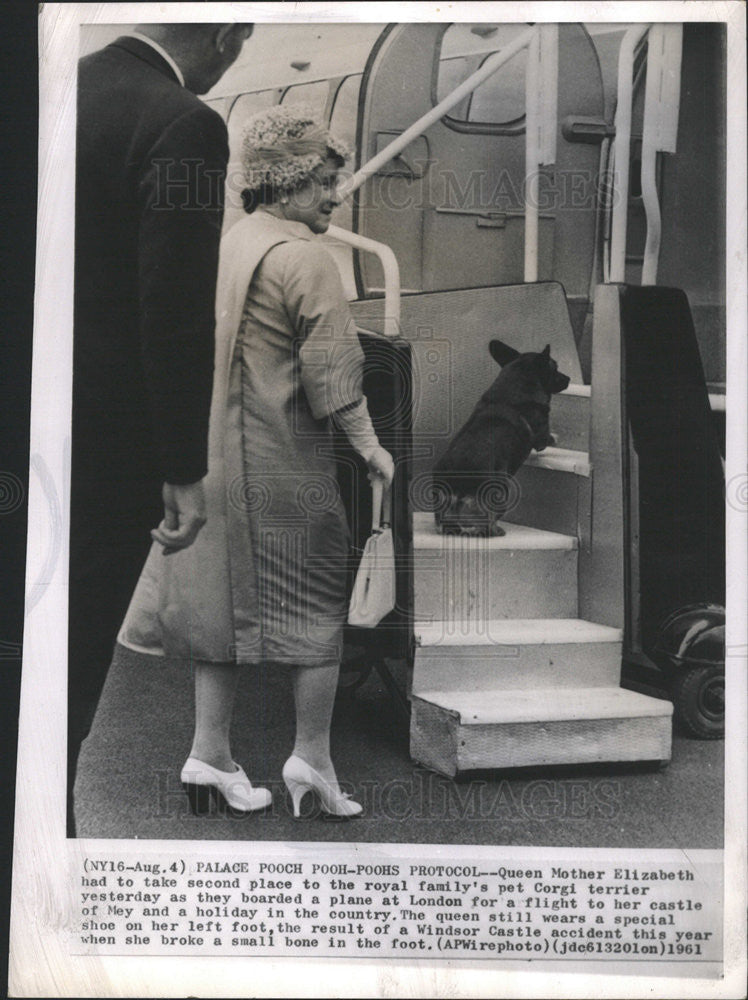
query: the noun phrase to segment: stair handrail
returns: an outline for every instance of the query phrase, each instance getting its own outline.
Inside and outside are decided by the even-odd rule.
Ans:
[[[676,24],[654,24],[648,39],[647,72],[642,149],[641,182],[647,228],[641,282],[643,286],[656,284],[662,230],[660,208],[656,180],[657,152],[675,153],[676,148],[680,98],[680,80],[683,26]]]
[[[381,263],[384,275],[384,313],[383,334],[390,338],[400,337],[400,276],[398,263],[393,250],[387,245],[336,226],[330,225],[325,234],[333,239],[349,245],[359,250],[377,255]]]
[[[426,130],[499,69],[523,48],[528,47],[538,33],[538,27],[530,27],[502,49],[488,58],[481,67],[468,77],[437,104],[418,119],[377,154],[365,163],[349,178],[338,186],[338,196],[342,200],[350,196],[384,165],[400,153],[411,142],[423,134]]]
[[[556,152],[558,74],[558,24],[544,24],[538,26],[536,34],[528,47],[525,87],[526,103],[525,136],[525,215],[524,282],[529,283],[538,281],[539,231],[539,189],[540,167],[555,162]]]
[[[633,25],[626,32],[622,40],[619,56],[617,87],[617,106],[615,120],[616,135],[614,149],[614,199],[610,251],[609,282],[620,283],[625,282],[625,266],[631,129],[633,94],[633,67],[637,46],[649,31],[652,24]]]

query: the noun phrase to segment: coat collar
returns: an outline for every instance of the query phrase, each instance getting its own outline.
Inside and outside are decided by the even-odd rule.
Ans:
[[[121,48],[147,63],[152,67],[179,85],[181,85],[173,69],[169,64],[152,46],[138,38],[126,35],[119,38],[111,44],[116,47]]]
[[[253,225],[269,231],[276,231],[281,234],[287,239],[294,238],[298,239],[313,240],[316,234],[312,232],[306,224],[298,221],[282,219],[259,208],[248,218],[253,219]]]
[[[152,48],[165,60],[176,75],[181,86],[185,87],[185,81],[183,72],[174,59],[165,48],[162,47],[159,43],[145,35],[135,32],[133,37],[138,39]]]

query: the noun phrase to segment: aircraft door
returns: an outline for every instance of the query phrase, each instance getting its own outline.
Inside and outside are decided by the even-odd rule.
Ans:
[[[525,140],[524,125],[525,51],[520,52],[374,177],[358,191],[357,231],[392,246],[401,265],[403,289],[438,290],[516,283],[523,281]],[[598,145],[564,139],[560,124],[571,115],[603,119],[602,81],[596,53],[586,30],[580,25],[559,26],[559,133],[557,161],[541,178],[539,280],[561,280],[569,296],[581,299],[579,320],[570,302],[576,329],[581,328],[593,263],[599,160]],[[425,113],[496,51],[526,29],[526,25],[495,25],[495,34],[475,35],[470,25],[407,24],[390,27],[371,58],[365,76],[361,136],[362,163]],[[376,262],[360,261],[365,295],[375,293],[382,285]]]

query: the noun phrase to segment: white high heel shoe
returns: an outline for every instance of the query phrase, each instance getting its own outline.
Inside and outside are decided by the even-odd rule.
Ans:
[[[348,794],[336,790],[323,776],[302,759],[294,755],[286,761],[282,773],[283,779],[292,799],[294,818],[300,818],[300,806],[304,795],[309,791],[317,792],[323,811],[330,815],[342,818],[352,818],[361,814],[363,806],[352,800]]]
[[[192,811],[196,815],[205,815],[210,813],[210,802],[212,798],[219,812],[225,812],[227,808],[246,813],[266,808],[273,801],[269,789],[259,787],[254,788],[243,769],[234,762],[235,770],[230,772],[223,772],[191,756],[186,762],[181,773],[182,786],[188,797]]]

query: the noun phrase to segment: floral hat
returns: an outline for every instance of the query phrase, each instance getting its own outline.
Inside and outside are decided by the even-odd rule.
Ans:
[[[350,154],[349,148],[320,122],[311,108],[301,105],[278,105],[259,113],[248,120],[242,135],[241,160],[247,187],[251,190],[259,190],[264,184],[279,190],[291,190],[303,184],[317,168],[323,164],[330,150],[345,160]]]

